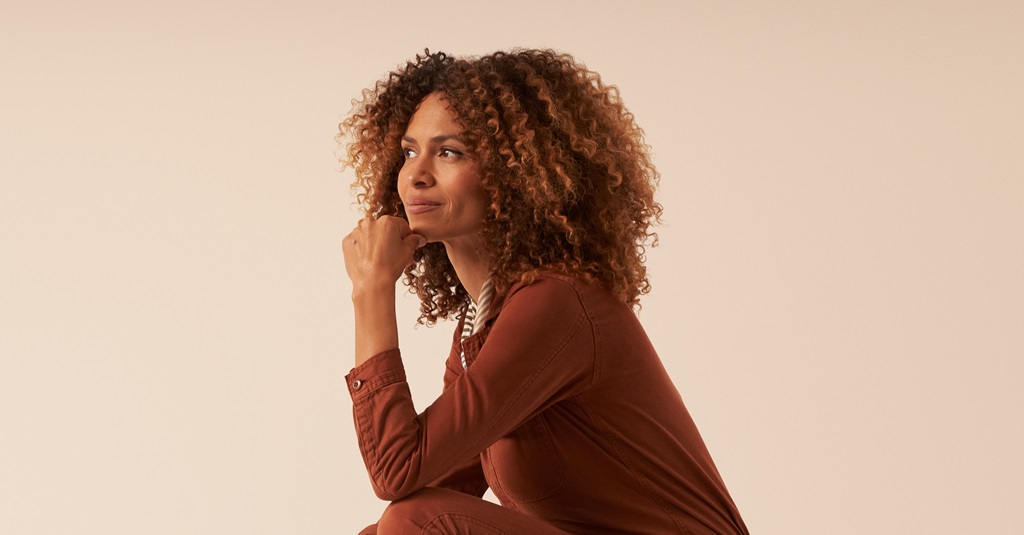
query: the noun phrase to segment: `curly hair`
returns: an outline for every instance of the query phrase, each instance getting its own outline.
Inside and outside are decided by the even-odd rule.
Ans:
[[[350,141],[342,165],[355,169],[357,198],[368,216],[406,216],[396,185],[404,159],[400,141],[419,103],[430,93],[441,92],[464,129],[461,137],[470,154],[479,164],[482,185],[490,200],[489,214],[482,231],[482,243],[493,259],[491,278],[499,297],[518,281],[531,282],[540,270],[555,269],[604,286],[625,303],[639,308],[639,296],[651,290],[644,262],[646,246],[657,246],[657,236],[650,227],[661,220],[662,208],[653,198],[659,175],[651,161],[643,133],[621,101],[617,87],[603,84],[599,76],[569,55],[551,50],[514,50],[464,59],[427,50],[362,92],[362,100],[354,99],[352,112],[339,125],[339,142]],[[415,263],[405,270],[405,283],[421,300],[419,323],[433,324],[440,318],[451,318],[469,303],[470,297],[460,283],[442,243],[431,243],[415,251]]]

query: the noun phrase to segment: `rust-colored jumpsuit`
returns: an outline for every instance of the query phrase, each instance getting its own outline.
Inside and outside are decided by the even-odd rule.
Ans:
[[[347,376],[359,444],[375,492],[380,498],[393,501],[378,524],[367,528],[364,533],[636,533],[747,533],[746,527],[678,393],[633,311],[604,288],[556,273],[545,273],[530,285],[515,285],[469,338],[459,341],[460,327],[446,364],[444,393],[419,415],[415,412],[398,348],[371,357]],[[480,498],[489,486],[500,501],[500,506]],[[458,355],[464,349],[469,368],[464,371]]]

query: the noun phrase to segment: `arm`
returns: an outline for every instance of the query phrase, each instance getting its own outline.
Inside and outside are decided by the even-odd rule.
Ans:
[[[385,216],[378,219],[366,218],[343,240],[345,266],[353,285],[352,298],[355,316],[355,362],[357,367],[377,353],[398,347],[398,334],[395,304],[395,284],[405,267],[413,263],[413,251],[426,243],[426,238],[412,232],[407,221],[397,217]]]
[[[510,294],[485,343],[471,367],[459,377],[421,414],[415,414],[398,349],[383,351],[355,368],[348,376],[360,448],[378,497],[393,500],[409,495],[459,467],[523,423],[551,405],[585,390],[591,384],[595,350],[590,322],[574,288],[563,280],[543,278]]]
[[[482,498],[489,486],[483,472],[480,455],[473,455],[465,464],[457,467],[428,485],[434,487],[446,488]],[[448,390],[459,375],[446,365],[445,369],[443,390]],[[462,329],[458,328],[455,332],[453,344],[458,341]]]
[[[489,487],[484,475],[479,454],[475,455],[463,465],[459,466],[427,485],[431,487],[443,488],[482,498]]]

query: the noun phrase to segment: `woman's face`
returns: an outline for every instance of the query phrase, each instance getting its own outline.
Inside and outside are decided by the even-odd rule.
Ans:
[[[409,122],[401,144],[406,160],[398,175],[398,192],[403,204],[412,230],[424,236],[431,242],[443,241],[447,244],[465,237],[475,242],[481,230],[488,200],[482,187],[477,162],[469,156],[461,139],[462,130],[442,93],[435,92],[424,98]]]

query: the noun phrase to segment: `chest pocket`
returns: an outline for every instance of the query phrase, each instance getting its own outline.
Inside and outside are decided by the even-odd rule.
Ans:
[[[562,463],[554,447],[550,431],[543,416],[537,416],[522,425],[512,433],[492,444],[484,453],[484,466],[490,465],[487,475],[489,483],[499,498],[505,497],[513,501],[521,503],[536,501],[555,495],[565,486],[566,477]]]

